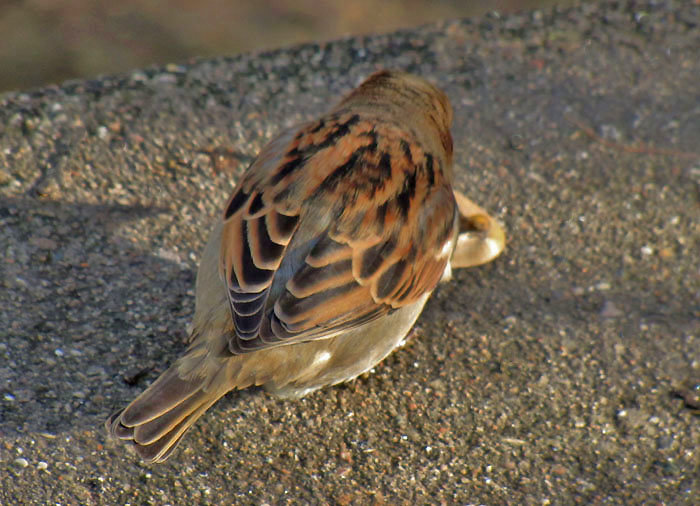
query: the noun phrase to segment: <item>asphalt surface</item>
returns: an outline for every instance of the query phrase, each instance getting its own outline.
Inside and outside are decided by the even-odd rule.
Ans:
[[[588,5],[575,9],[452,21],[391,34],[143,70],[0,97],[0,504],[434,503],[519,504],[621,503],[698,504],[700,483],[700,4],[690,1]],[[505,254],[490,265],[457,273],[454,282],[439,289],[428,304],[409,343],[370,373],[345,386],[324,389],[300,401],[277,401],[260,390],[230,394],[206,414],[167,463],[148,467],[105,437],[103,419],[138,393],[180,353],[194,306],[194,273],[209,229],[240,174],[262,146],[279,129],[319,113],[374,69],[399,67],[432,79],[447,91],[455,107],[456,186],[500,218],[510,238]]]

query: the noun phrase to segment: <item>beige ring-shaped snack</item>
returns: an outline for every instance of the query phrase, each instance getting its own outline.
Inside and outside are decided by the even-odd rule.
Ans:
[[[504,250],[506,242],[505,232],[502,226],[482,208],[470,200],[460,192],[454,191],[455,197],[460,214],[459,233],[456,245],[450,263],[452,268],[463,268],[477,266],[492,261]]]

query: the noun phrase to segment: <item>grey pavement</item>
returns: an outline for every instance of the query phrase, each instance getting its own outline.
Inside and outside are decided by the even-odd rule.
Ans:
[[[366,504],[528,504],[619,503],[697,504],[700,489],[700,8],[697,1],[590,3],[578,8],[450,21],[395,33],[148,69],[0,96],[0,504],[280,504],[291,503]],[[456,186],[500,218],[510,238],[505,254],[490,265],[461,272],[433,295],[408,343],[369,374],[348,385],[324,389],[300,401],[280,401],[256,390],[230,394],[205,414],[167,463],[148,467],[105,436],[103,419],[135,396],[181,352],[193,309],[195,269],[210,227],[243,170],[277,130],[318,114],[374,69],[400,68],[428,77],[447,91],[455,107]]]

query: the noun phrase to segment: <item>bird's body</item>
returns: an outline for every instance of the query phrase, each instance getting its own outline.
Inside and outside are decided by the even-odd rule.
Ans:
[[[196,308],[190,345],[186,353],[132,403],[107,422],[112,435],[130,442],[145,460],[163,461],[192,423],[227,391],[258,385],[281,397],[300,397],[323,386],[350,380],[373,367],[394,349],[408,333],[438,282],[450,273],[450,262],[459,232],[459,214],[452,188],[451,109],[446,95],[425,80],[400,72],[377,72],[321,119],[282,133],[262,150],[235,190],[205,249],[198,273]],[[478,263],[467,253],[465,265]]]

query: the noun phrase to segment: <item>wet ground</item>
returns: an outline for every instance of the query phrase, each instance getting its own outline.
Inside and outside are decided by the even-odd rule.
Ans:
[[[694,503],[700,491],[700,212],[700,6],[695,2],[649,2],[625,6],[605,5],[449,22],[408,31],[179,66],[174,65],[5,96],[0,105],[0,500],[2,504],[385,503]],[[497,215],[507,229],[509,244],[503,256],[487,266],[461,272],[431,298],[409,343],[369,374],[348,385],[322,390],[300,401],[277,401],[259,390],[230,394],[207,413],[165,465],[146,466],[105,437],[103,419],[138,393],[181,352],[194,305],[194,273],[211,224],[244,168],[276,130],[316,115],[373,70],[396,66],[431,78],[447,91],[455,107],[456,187]]]

